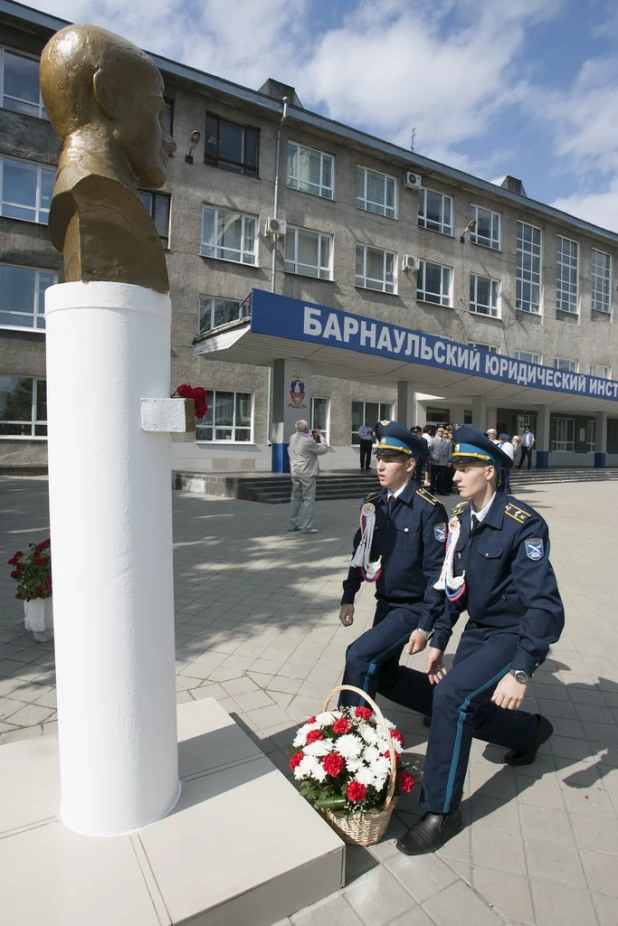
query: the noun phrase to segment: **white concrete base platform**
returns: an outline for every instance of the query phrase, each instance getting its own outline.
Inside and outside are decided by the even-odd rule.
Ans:
[[[58,821],[59,791],[57,738],[48,736],[15,742],[0,747],[0,892],[1,920],[12,926],[216,926],[269,926],[342,887],[345,857],[345,845],[213,698],[178,706],[179,758],[182,794],[172,814],[133,835],[96,839],[73,834]]]

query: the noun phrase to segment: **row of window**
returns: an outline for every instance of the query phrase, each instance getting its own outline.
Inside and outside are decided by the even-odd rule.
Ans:
[[[30,437],[47,438],[46,381],[42,378],[0,376],[0,437]],[[206,418],[197,424],[196,441],[201,442],[251,442],[253,423],[253,395],[249,393],[210,391],[208,395],[210,405]],[[352,405],[352,421],[351,444],[358,445],[360,441],[358,430],[365,421],[387,420],[392,418],[392,404],[354,401]],[[575,418],[551,416],[551,451],[573,451],[575,446]],[[319,429],[328,440],[329,416],[329,400],[324,398],[311,398],[309,421],[311,429]],[[586,444],[589,451],[595,451],[595,419],[588,419],[586,423]]]

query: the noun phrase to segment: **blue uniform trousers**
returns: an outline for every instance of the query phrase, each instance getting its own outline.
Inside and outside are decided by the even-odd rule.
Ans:
[[[431,685],[425,673],[402,667],[396,685],[382,694],[398,703],[432,717],[423,776],[421,806],[431,813],[445,813],[458,807],[460,803],[473,737],[508,749],[525,750],[534,740],[538,726],[537,718],[528,712],[502,709],[496,706],[490,700],[500,679],[507,673],[520,641],[517,633],[489,628],[469,622],[458,646],[452,668],[436,686]]]
[[[402,651],[411,634],[418,627],[419,615],[414,604],[404,605],[394,602],[378,601],[373,627],[358,638],[347,648],[345,669],[342,683],[360,688],[374,698],[377,691],[385,696],[392,699],[390,691],[398,686],[401,673],[405,671],[399,664]],[[366,703],[353,692],[341,692],[339,705],[352,706]]]

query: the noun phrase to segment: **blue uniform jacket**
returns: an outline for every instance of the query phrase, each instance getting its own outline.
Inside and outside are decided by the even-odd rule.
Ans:
[[[411,604],[420,605],[421,618],[418,626],[429,631],[443,610],[443,593],[431,588],[439,576],[444,557],[447,526],[447,515],[444,505],[412,479],[402,491],[391,514],[388,502],[388,491],[385,487],[378,493],[367,498],[376,507],[376,520],[371,553],[372,561],[382,556],[382,572],[376,583],[376,598],[395,604]],[[342,604],[353,602],[363,580],[359,567],[350,567],[348,575],[343,584]],[[354,537],[354,551],[361,540],[360,529]]]
[[[520,636],[520,644],[510,667],[524,671],[530,676],[544,660],[551,644],[558,640],[564,625],[564,610],[553,569],[549,560],[549,538],[547,523],[532,507],[498,491],[488,513],[471,537],[471,512],[467,502],[456,506],[452,514],[460,519],[461,529],[455,550],[454,573],[459,576],[465,571],[466,593],[454,603],[447,600],[443,614],[436,624],[431,646],[444,650],[460,613],[467,609],[470,620],[483,627],[514,630]]]

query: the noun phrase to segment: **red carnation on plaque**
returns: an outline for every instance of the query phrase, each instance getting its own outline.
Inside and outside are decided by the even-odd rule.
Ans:
[[[354,712],[356,717],[361,719],[367,721],[371,720],[373,713],[371,709],[367,707],[361,706],[356,707]]]
[[[349,733],[352,728],[352,724],[347,719],[343,718],[338,718],[335,722],[332,727],[333,732],[339,734],[344,734]]]
[[[303,751],[298,751],[292,755],[289,761],[289,765],[291,769],[295,769],[300,763],[304,757]]]
[[[344,765],[344,759],[337,753],[331,753],[325,757],[322,764],[323,769],[329,775],[333,777],[337,777],[343,769]]]
[[[362,802],[366,796],[367,790],[366,786],[353,780],[346,788],[346,795],[349,801],[356,803]]]
[[[172,397],[176,396],[185,399],[193,399],[195,408],[195,416],[197,420],[204,418],[208,410],[206,398],[206,390],[202,387],[192,387],[188,384],[181,384],[176,390]]]
[[[315,729],[308,732],[306,739],[306,744],[309,745],[313,743],[325,739],[324,735],[319,729]]]

